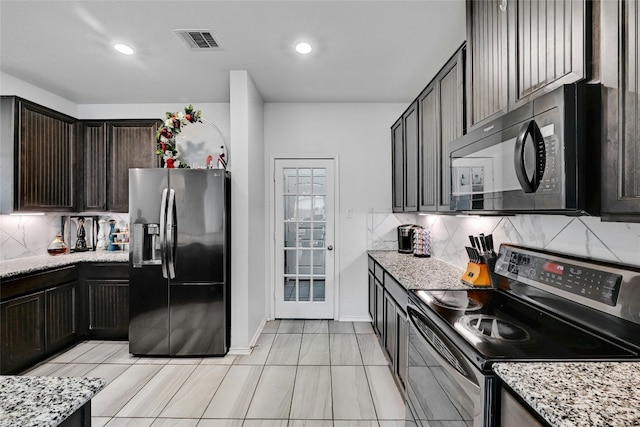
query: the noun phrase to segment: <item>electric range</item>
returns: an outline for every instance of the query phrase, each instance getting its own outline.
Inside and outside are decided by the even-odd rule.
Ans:
[[[577,361],[640,360],[640,268],[617,265],[512,245],[502,244],[494,267],[497,287],[436,291],[414,290],[410,292],[408,309],[409,327],[409,353],[407,383],[407,425],[426,425],[430,422],[455,422],[474,427],[496,426],[497,394],[497,379],[491,368],[493,363],[501,361]]]

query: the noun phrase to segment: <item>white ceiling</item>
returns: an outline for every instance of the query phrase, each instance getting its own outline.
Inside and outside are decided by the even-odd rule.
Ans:
[[[0,0],[0,71],[79,104],[195,102],[229,102],[229,70],[247,70],[266,102],[410,102],[465,40],[465,0],[317,1],[296,0],[282,1],[182,1],[56,1]],[[223,49],[215,51],[191,51],[172,31],[176,29],[210,30]],[[110,47],[117,40],[133,45],[136,54],[130,58],[117,53]],[[303,57],[293,51],[294,42],[305,39],[315,47],[311,54]]]

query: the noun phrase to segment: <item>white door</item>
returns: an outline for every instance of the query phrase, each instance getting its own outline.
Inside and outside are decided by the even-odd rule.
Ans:
[[[333,319],[334,313],[334,161],[330,159],[275,159],[275,318],[298,318]]]

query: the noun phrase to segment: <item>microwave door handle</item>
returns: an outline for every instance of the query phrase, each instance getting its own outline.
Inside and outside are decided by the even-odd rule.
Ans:
[[[523,125],[518,134],[515,145],[514,156],[514,164],[517,177],[520,184],[525,193],[534,193],[537,189],[543,177],[546,163],[546,156],[544,139],[538,126],[534,119]],[[535,170],[534,175],[530,180],[527,174],[524,155],[526,142],[528,134],[531,136],[531,140],[534,145],[535,153]]]
[[[161,251],[161,260],[162,272],[163,278],[168,278],[167,270],[166,251],[166,228],[167,206],[167,194],[168,190],[166,187],[162,192],[160,207],[160,220],[159,239]]]

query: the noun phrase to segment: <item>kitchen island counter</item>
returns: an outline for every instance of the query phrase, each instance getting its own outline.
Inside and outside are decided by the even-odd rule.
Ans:
[[[71,425],[82,425],[82,419],[90,418],[90,400],[105,386],[106,382],[103,378],[42,377],[14,376],[0,376],[0,427],[16,426],[27,427],[51,427],[56,426],[73,416],[74,421],[77,416],[78,422]],[[78,411],[88,411],[85,415]]]
[[[459,289],[469,289],[469,286],[463,283],[460,278],[465,271],[457,267],[432,257],[423,258],[415,257],[411,254],[404,254],[393,251],[369,250],[367,253],[385,270],[404,287],[409,290],[415,289],[432,290]]]
[[[87,251],[55,256],[51,256],[47,254],[9,260],[0,261],[0,279],[6,279],[59,267],[87,262],[118,262],[125,263],[129,261],[129,251]]]
[[[500,378],[550,425],[559,427],[588,426],[626,427],[640,424],[640,362],[557,362],[511,363],[504,362],[494,364],[493,369]]]

